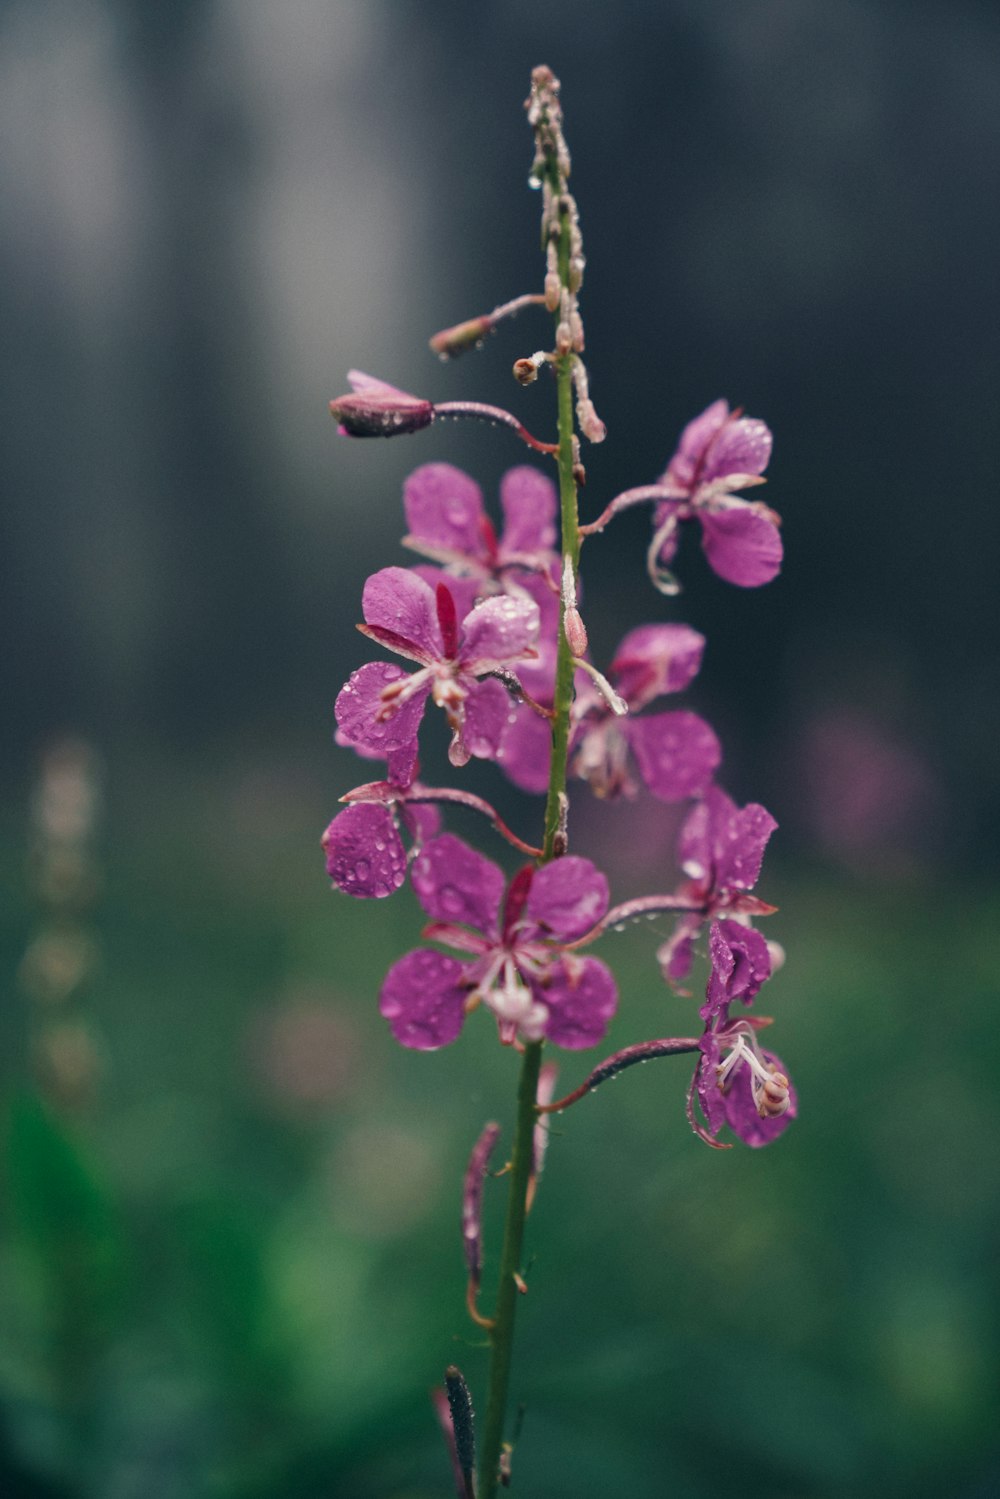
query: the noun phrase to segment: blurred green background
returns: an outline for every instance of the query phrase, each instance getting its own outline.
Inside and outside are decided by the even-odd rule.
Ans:
[[[422,916],[408,893],[363,907],[328,891],[317,840],[341,792],[370,773],[330,743],[334,694],[367,652],[352,630],[366,572],[402,561],[400,481],[415,463],[444,458],[475,471],[490,497],[516,452],[507,433],[444,427],[397,445],[338,442],[325,409],[354,364],[435,399],[493,399],[545,430],[545,388],[512,389],[508,365],[547,337],[525,317],[460,365],[436,366],[425,337],[537,282],[537,201],[525,188],[531,145],[520,109],[532,64],[545,60],[561,75],[589,263],[583,297],[593,395],[611,435],[589,458],[585,513],[662,471],[682,422],[720,394],[770,421],[777,437],[768,498],[785,517],[786,575],[760,593],[725,589],[689,548],[677,604],[642,591],[646,516],[625,517],[586,557],[586,618],[599,661],[632,623],[683,617],[710,637],[691,702],[721,730],[728,790],[766,803],[781,823],[761,881],[789,960],[766,991],[776,1042],[799,1088],[801,1119],[771,1150],[710,1153],[686,1131],[683,1060],[635,1070],[558,1121],[529,1233],[530,1293],[522,1304],[514,1390],[525,1409],[514,1465],[516,1492],[529,1496],[990,1496],[999,1491],[997,1274],[1000,1095],[992,1059],[998,943],[994,520],[1000,19],[988,5],[780,0],[598,5],[336,0],[6,0],[0,6],[3,622],[0,856],[2,1203],[0,1210],[0,1494],[15,1496],[428,1499],[451,1491],[427,1392],[454,1360],[480,1391],[486,1359],[465,1317],[458,1195],[466,1154],[487,1117],[509,1125],[516,1063],[481,1022],[440,1055],[402,1054],[374,1004],[384,968],[417,940]],[[602,861],[620,898],[673,883],[671,809],[597,807],[577,799],[573,847]],[[608,1047],[691,1028],[690,1002],[667,996],[655,972],[656,923],[606,939],[623,995]],[[528,834],[538,813],[485,766],[466,778]],[[504,1193],[488,1193],[490,1274]],[[428,779],[445,779],[441,739],[430,736]],[[449,824],[505,860],[474,823]],[[567,1088],[589,1060],[565,1055]]]

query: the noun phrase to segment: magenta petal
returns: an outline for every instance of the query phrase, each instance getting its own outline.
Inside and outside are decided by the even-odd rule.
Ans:
[[[785,1112],[775,1117],[761,1118],[754,1101],[749,1070],[744,1064],[737,1068],[730,1085],[721,1096],[726,1123],[744,1143],[756,1149],[769,1144],[781,1134],[797,1115],[797,1093],[789,1083],[789,1106]],[[787,1072],[779,1057],[772,1052],[762,1051],[766,1063],[775,1067],[787,1077]]]
[[[702,921],[700,914],[692,913],[679,918],[670,937],[658,948],[656,956],[665,980],[673,986],[687,977],[693,965],[694,955],[694,943],[700,932]]]
[[[536,794],[545,792],[549,783],[551,748],[551,729],[549,723],[525,704],[513,709],[513,717],[506,726],[497,756],[498,763],[512,782],[523,790]]]
[[[669,802],[700,794],[708,786],[721,759],[721,746],[712,728],[699,716],[685,710],[626,720],[623,726],[631,745],[643,779],[649,789],[658,799]]]
[[[497,680],[492,678],[470,684],[465,702],[462,735],[464,745],[470,754],[479,758],[492,759],[496,757],[512,708],[512,701],[506,688]]]
[[[700,668],[705,645],[705,637],[685,624],[652,624],[639,627],[629,632],[619,645],[610,667],[616,688],[628,703],[630,710],[637,711],[662,694],[681,691],[690,683]]]
[[[379,999],[379,1011],[388,1020],[394,1036],[405,1047],[422,1050],[434,1050],[455,1040],[464,1022],[467,989],[463,984],[465,965],[452,957],[426,949],[412,951],[392,965],[384,980]]]
[[[700,1049],[702,1054],[695,1076],[695,1085],[699,1101],[711,1134],[715,1136],[726,1122],[727,1116],[724,1099],[718,1085],[717,1068],[721,1060],[721,1049],[716,1033],[709,1031],[701,1038]]]
[[[712,442],[702,470],[698,476],[699,483],[709,483],[733,475],[742,474],[761,475],[770,460],[773,442],[771,431],[761,419],[741,418],[724,424]]]
[[[442,658],[443,648],[434,591],[428,583],[413,571],[398,567],[388,567],[370,576],[366,581],[363,592],[363,615],[366,623],[391,632],[414,646],[426,662]]]
[[[598,959],[588,958],[555,964],[546,982],[533,986],[536,999],[547,1007],[549,1014],[545,1027],[545,1036],[551,1041],[567,1049],[583,1049],[598,1043],[606,1033],[608,1023],[617,1006],[617,988],[613,975],[606,965]]]
[[[664,478],[683,490],[690,490],[699,474],[698,470],[709,444],[729,417],[729,406],[725,400],[719,399],[685,426],[681,434],[676,452],[671,459]]]
[[[462,621],[462,638],[458,657],[466,670],[478,675],[518,660],[535,647],[539,632],[540,620],[538,605],[531,599],[498,594],[475,606]]]
[[[735,810],[718,831],[716,845],[717,877],[719,884],[734,889],[749,890],[756,884],[767,844],[778,823],[761,804],[751,803],[741,809]]]
[[[450,923],[462,923],[488,936],[497,936],[499,911],[505,883],[503,874],[500,868],[453,835],[445,833],[428,842],[414,860],[411,876],[413,887],[424,910],[435,920]]]
[[[705,1002],[700,1011],[702,1019],[707,1020],[727,1009],[728,1005],[737,1000],[749,1005],[771,973],[771,957],[766,941],[758,931],[732,919],[725,919],[713,923],[710,931],[709,950],[711,969]]]
[[[556,538],[554,520],[557,508],[557,493],[555,485],[548,477],[530,466],[518,466],[507,471],[501,480],[500,499],[505,521],[502,539],[503,554],[533,554],[553,548]]]
[[[403,751],[415,745],[430,685],[428,681],[384,719],[378,718],[383,706],[381,694],[385,687],[407,677],[407,673],[393,663],[376,662],[367,664],[354,672],[339,694],[335,706],[339,742],[355,747],[384,759],[395,751]]]
[[[414,540],[424,544],[431,550],[453,552],[483,564],[488,560],[484,543],[482,494],[480,488],[471,477],[455,466],[445,463],[430,463],[417,468],[404,482],[404,508],[408,529]]]
[[[783,546],[778,528],[770,519],[748,503],[733,501],[730,508],[715,510],[700,507],[697,513],[702,526],[702,544],[711,567],[724,580],[743,587],[757,587],[772,581],[780,571],[783,555]]]
[[[589,932],[602,918],[608,909],[609,889],[606,877],[589,859],[577,856],[565,856],[541,867],[535,873],[526,904],[526,916],[561,942],[571,942]]]
[[[406,873],[406,857],[392,814],[386,806],[368,803],[347,806],[333,820],[322,838],[328,875],[337,887],[348,894],[362,898],[384,898],[403,885]]]

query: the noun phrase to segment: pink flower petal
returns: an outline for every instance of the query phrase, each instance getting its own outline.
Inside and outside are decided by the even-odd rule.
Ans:
[[[518,466],[507,471],[500,482],[500,500],[505,519],[501,549],[504,556],[515,554],[529,555],[547,551],[554,547],[556,538],[554,521],[558,504],[556,487],[548,477],[530,466]]]
[[[749,1070],[744,1064],[737,1069],[727,1090],[720,1095],[725,1119],[731,1129],[746,1144],[754,1148],[764,1147],[778,1137],[797,1116],[797,1094],[793,1086],[789,1085],[789,1106],[785,1112],[775,1117],[762,1118],[758,1112],[753,1095]],[[762,1054],[766,1063],[773,1066],[787,1078],[787,1072],[778,1055],[764,1050]]]
[[[533,600],[498,594],[475,606],[463,620],[459,658],[464,670],[479,675],[518,660],[534,648],[539,632],[539,609]]]
[[[658,799],[669,802],[700,794],[705,790],[721,760],[721,746],[712,728],[697,715],[684,710],[626,720],[622,727],[628,738],[644,781],[649,789]]]
[[[393,633],[416,648],[417,657],[426,663],[441,658],[443,651],[434,591],[427,582],[412,571],[398,567],[388,567],[367,578],[363,592],[363,615],[367,624]]]
[[[328,875],[336,886],[349,895],[364,898],[384,898],[403,885],[406,873],[406,856],[390,810],[382,805],[364,803],[347,807],[334,818],[322,838]]]
[[[460,469],[447,463],[430,463],[417,468],[404,482],[404,508],[408,529],[414,541],[424,544],[433,552],[444,550],[483,564],[488,561],[482,522],[484,515],[481,489],[472,478]]]
[[[621,641],[611,665],[616,688],[628,703],[630,710],[637,711],[662,694],[681,691],[691,682],[699,670],[705,645],[705,637],[685,624],[650,624],[633,629]]]
[[[718,399],[684,427],[676,450],[663,477],[682,493],[688,493],[699,476],[698,472],[708,445],[729,417],[729,405],[724,399]]]
[[[602,918],[608,909],[609,889],[606,877],[589,859],[577,856],[566,856],[546,864],[535,872],[526,904],[526,916],[561,942],[571,942],[589,932]]]
[[[726,422],[712,441],[701,472],[698,476],[699,483],[708,483],[736,474],[761,475],[767,466],[771,455],[773,441],[771,431],[761,419],[741,418]]]
[[[547,982],[533,986],[536,999],[550,1011],[544,1032],[549,1040],[567,1049],[583,1049],[602,1041],[617,1005],[617,987],[611,971],[597,958],[558,963],[551,969]]]
[[[772,581],[780,570],[783,557],[783,546],[779,530],[774,523],[748,503],[732,501],[731,507],[715,510],[699,507],[697,514],[702,526],[702,544],[709,562],[715,572],[726,581],[742,587],[757,587]]]
[[[525,704],[512,709],[513,715],[505,728],[496,758],[508,778],[520,788],[534,794],[540,794],[546,791],[549,782],[551,747],[551,729],[548,722]]]
[[[335,706],[339,742],[359,749],[371,756],[386,758],[398,751],[415,754],[415,746],[430,684],[423,685],[384,719],[378,718],[384,706],[381,694],[385,687],[406,678],[408,674],[393,663],[376,662],[367,664],[354,672],[339,694]]]
[[[412,865],[411,882],[423,909],[435,920],[448,923],[462,923],[488,936],[497,936],[500,905],[504,891],[505,880],[500,868],[453,835],[445,833],[425,844]]]
[[[405,1047],[422,1050],[434,1050],[456,1040],[464,1022],[466,989],[462,983],[465,973],[465,964],[451,957],[425,948],[409,953],[392,965],[384,980],[379,999],[379,1011],[388,1020],[395,1038]]]
[[[740,999],[745,1004],[751,1003],[771,973],[771,959],[766,940],[758,931],[729,918],[712,923],[709,939],[711,969],[705,1002],[699,1011],[704,1021],[727,1010],[730,1003]]]
[[[462,737],[466,748],[470,754],[479,758],[492,759],[496,757],[512,708],[511,698],[506,688],[497,679],[488,679],[470,684],[465,704]]]

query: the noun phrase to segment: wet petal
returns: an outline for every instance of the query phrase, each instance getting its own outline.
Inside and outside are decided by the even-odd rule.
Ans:
[[[480,487],[471,477],[455,466],[445,463],[429,463],[417,468],[404,482],[404,508],[408,529],[413,540],[425,544],[432,552],[442,550],[464,556],[475,562],[484,564],[488,561],[482,524],[484,513]]]
[[[665,980],[673,986],[688,976],[693,965],[694,943],[700,932],[702,921],[700,914],[694,913],[679,918],[670,937],[658,948],[656,956]]]
[[[464,1004],[467,990],[462,984],[466,965],[452,957],[426,949],[412,951],[392,965],[384,980],[379,999],[379,1011],[388,1020],[394,1036],[402,1045],[413,1049],[434,1050],[455,1040],[461,1030],[465,1014]]]
[[[696,1073],[696,1089],[699,1102],[711,1134],[715,1136],[726,1122],[727,1118],[726,1106],[718,1082],[717,1068],[721,1060],[721,1049],[716,1033],[709,1031],[701,1038],[700,1047],[702,1054]]]
[[[610,969],[601,961],[592,957],[570,963],[559,963],[553,967],[546,982],[533,986],[536,999],[548,1009],[549,1015],[545,1025],[545,1035],[551,1041],[567,1049],[583,1049],[602,1041],[617,1005],[617,987]]]
[[[610,668],[616,687],[634,713],[662,694],[681,691],[690,683],[699,670],[705,645],[705,637],[685,624],[649,624],[630,631],[619,644]]]
[[[549,862],[535,872],[526,904],[526,916],[561,942],[573,941],[589,932],[604,916],[609,904],[609,889],[606,877],[589,859],[577,856],[566,856]]]
[[[464,707],[463,742],[469,753],[480,758],[491,759],[496,758],[511,710],[511,698],[506,688],[496,678],[470,683]]]
[[[711,969],[705,1002],[699,1011],[704,1021],[727,1010],[730,1003],[740,999],[746,1005],[752,1001],[771,972],[771,959],[766,940],[758,931],[732,919],[713,922],[710,932],[709,949]]]
[[[699,483],[709,483],[726,476],[738,474],[761,475],[767,466],[772,452],[772,434],[765,422],[754,418],[742,418],[725,422],[711,443],[702,469],[698,476]]]
[[[499,594],[487,599],[474,607],[462,620],[459,660],[466,671],[479,675],[517,660],[534,647],[538,637],[540,624],[538,605],[532,599]]]
[[[692,487],[708,446],[729,416],[729,405],[724,399],[718,399],[684,427],[676,450],[662,479],[687,493]]]
[[[481,577],[459,576],[443,568],[425,564],[419,564],[412,569],[413,573],[424,580],[435,592],[438,583],[444,582],[451,593],[455,603],[457,615],[460,620],[466,616],[476,603],[483,581]]]
[[[333,819],[322,838],[328,875],[338,888],[350,895],[363,898],[384,898],[403,885],[406,873],[406,857],[392,814],[385,805],[363,803],[349,806]]]
[[[363,592],[363,615],[367,624],[393,633],[416,648],[421,658],[428,662],[440,659],[444,652],[437,615],[435,593],[428,583],[413,571],[398,567],[388,567],[367,578]]]
[[[446,833],[428,842],[414,860],[411,877],[413,887],[424,910],[435,920],[450,923],[463,923],[488,936],[497,936],[499,911],[505,883],[503,874],[500,868],[453,835]]]
[[[773,521],[749,504],[733,501],[730,507],[718,510],[698,509],[697,514],[702,526],[702,544],[711,567],[724,580],[743,587],[757,587],[772,581],[780,570],[783,557],[783,546],[779,530]]]
[[[721,746],[712,728],[697,715],[685,710],[626,720],[622,729],[627,735],[644,781],[649,789],[658,799],[669,802],[700,794],[705,790],[721,760]]]
[[[374,757],[387,758],[396,751],[403,751],[402,761],[414,750],[430,684],[423,685],[383,720],[379,716],[384,706],[381,694],[385,687],[407,678],[408,673],[392,663],[367,663],[354,673],[338,695],[335,707],[339,743],[353,746]]]
[[[782,1133],[797,1115],[797,1095],[793,1086],[789,1085],[789,1106],[785,1112],[775,1117],[764,1118],[758,1112],[753,1093],[749,1068],[744,1064],[737,1068],[726,1091],[720,1095],[726,1122],[744,1143],[756,1149],[770,1143]],[[772,1052],[762,1051],[764,1062],[788,1078],[788,1073],[780,1059]]]
[[[709,788],[701,802],[692,810],[681,829],[678,845],[678,858],[686,874],[698,882],[711,880],[716,891],[751,889],[757,882],[766,845],[778,823],[761,804],[751,803],[740,809],[719,786]]]
[[[558,504],[556,487],[550,479],[536,469],[525,465],[507,470],[500,482],[500,499],[505,521],[502,539],[502,554],[532,554],[553,549],[556,538],[554,520]]]
[[[496,758],[508,778],[520,788],[534,794],[545,793],[549,783],[551,748],[551,729],[548,722],[525,704],[508,710],[508,720]]]

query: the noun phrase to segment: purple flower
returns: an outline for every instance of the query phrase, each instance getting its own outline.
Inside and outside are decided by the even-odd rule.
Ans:
[[[581,1049],[601,1040],[617,1004],[617,989],[609,969],[597,959],[579,957],[571,948],[594,932],[608,908],[608,886],[604,875],[586,858],[565,857],[539,868],[524,866],[507,888],[500,868],[449,833],[428,842],[414,860],[411,879],[420,904],[432,919],[423,935],[463,955],[461,959],[426,948],[410,952],[390,968],[380,994],[380,1008],[398,1041],[409,1048],[432,1050],[449,1043],[459,1035],[466,1014],[481,1003],[495,1013],[503,1043],[544,1038],[569,1049]]]
[[[691,909],[680,918],[671,937],[661,947],[657,955],[665,978],[672,983],[684,979],[690,971],[693,959],[693,944],[704,922],[725,914],[738,916],[770,914],[775,909],[749,893],[758,880],[766,844],[778,824],[762,805],[751,802],[741,809],[716,785],[690,811],[681,829],[678,842],[679,861],[688,879],[677,894]]]
[[[756,1033],[771,1022],[759,1017],[730,1018],[730,1005],[737,999],[749,1007],[772,968],[767,945],[759,933],[737,921],[728,919],[712,923],[709,942],[711,969],[701,1016],[706,1028],[699,1044],[700,1055],[689,1094],[688,1113],[694,1130],[712,1143],[725,1123],[743,1142],[755,1147],[771,1143],[797,1114],[797,1097],[779,1057],[759,1046]],[[706,1133],[694,1115],[695,1097],[708,1127]]]
[[[683,429],[677,450],[659,482],[665,497],[657,506],[654,517],[655,536],[650,551],[651,564],[658,570],[667,569],[675,556],[680,521],[697,518],[702,528],[702,544],[711,567],[725,580],[747,588],[771,582],[780,569],[783,552],[776,516],[767,507],[738,498],[734,492],[760,483],[771,454],[772,435],[764,421],[743,417],[738,410],[732,412],[725,400],[717,400]],[[667,582],[669,592],[676,587]]]
[[[459,624],[454,596],[446,583],[431,584],[407,569],[389,567],[369,577],[364,588],[362,632],[397,653],[418,663],[419,671],[408,674],[391,663],[368,663],[353,674],[337,698],[336,711],[340,742],[390,760],[390,777],[402,784],[415,765],[418,731],[428,696],[445,710],[453,734],[448,756],[454,765],[466,764],[470,757],[494,758],[511,707],[507,691],[499,680],[478,680],[534,656],[539,627],[538,607],[532,600],[504,595],[489,598],[470,609]]]
[[[721,747],[712,729],[701,717],[685,709],[636,717],[660,695],[683,690],[699,671],[705,637],[683,624],[644,625],[630,632],[620,643],[610,669],[611,682],[629,712],[623,717],[583,671],[578,673],[570,752],[570,773],[588,782],[599,797],[634,795],[638,787],[628,768],[631,753],[643,782],[656,798],[670,803],[705,792],[721,760]],[[504,731],[499,760],[507,775],[521,788],[539,793],[547,787],[551,738],[547,724],[522,706]]]
[[[550,574],[559,562],[555,552],[557,496],[553,482],[531,466],[519,466],[506,471],[500,483],[500,500],[505,522],[500,538],[484,509],[481,487],[464,471],[447,463],[430,463],[417,468],[404,483],[404,509],[409,530],[403,544],[456,572],[477,579],[482,594],[503,589],[525,571]]]
[[[764,504],[740,498],[735,491],[764,483],[763,474],[770,457],[772,438],[766,423],[731,410],[725,400],[718,400],[686,426],[666,471],[657,482],[626,491],[614,498],[597,520],[579,528],[582,536],[597,533],[619,512],[641,502],[655,501],[654,533],[648,554],[648,566],[653,582],[662,592],[673,594],[680,588],[669,569],[677,549],[680,522],[696,518],[701,527],[703,548],[711,566],[725,580],[744,587],[757,587],[772,580],[780,570],[783,553],[777,514]]]

